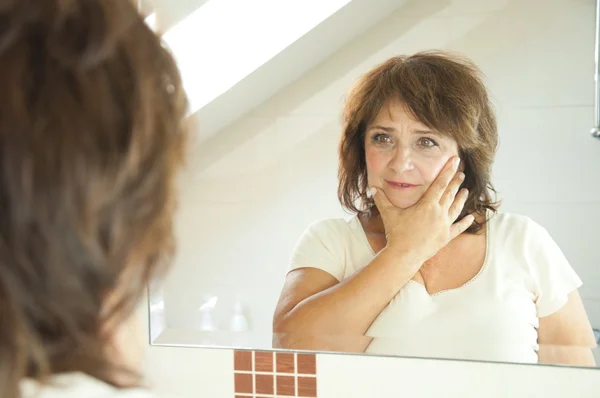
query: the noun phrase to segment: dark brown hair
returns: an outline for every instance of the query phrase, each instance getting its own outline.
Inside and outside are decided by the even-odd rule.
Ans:
[[[490,181],[491,167],[498,144],[496,119],[479,69],[469,60],[460,56],[439,51],[419,52],[411,56],[399,56],[389,59],[359,78],[347,97],[343,113],[343,132],[339,147],[338,198],[344,209],[361,214],[373,206],[373,200],[367,197],[367,172],[365,156],[365,132],[382,109],[392,101],[400,101],[411,115],[432,129],[456,140],[466,176],[463,186],[469,189],[469,196],[459,219],[470,213],[478,213],[486,209],[496,212],[498,204],[492,201],[491,192],[496,193]],[[475,233],[481,229],[482,224],[474,222],[467,232]]]
[[[20,397],[19,384],[24,377],[45,381],[51,374],[76,371],[85,373],[115,385],[120,384],[114,376],[117,366],[106,351],[109,332],[102,327],[127,319],[142,298],[148,282],[163,273],[174,249],[172,233],[172,214],[174,207],[174,177],[183,160],[186,134],[183,122],[187,106],[176,64],[157,36],[144,22],[130,0],[0,0],[0,244],[0,389],[4,398]],[[108,296],[117,297],[110,308],[105,307]]]

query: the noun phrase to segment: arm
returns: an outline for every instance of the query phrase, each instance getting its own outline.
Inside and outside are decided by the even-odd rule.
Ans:
[[[567,303],[558,311],[546,317],[540,318],[538,331],[539,353],[539,363],[548,364],[586,366],[596,367],[595,361],[591,350],[596,347],[596,341],[579,293],[575,291],[569,294]]]
[[[457,173],[459,161],[455,158],[449,160],[446,166],[418,203],[407,209],[396,208],[388,199],[383,190],[371,186],[371,192],[384,225],[387,245],[371,262],[349,278],[339,283],[334,277],[323,271],[307,268],[300,268],[289,273],[275,312],[273,324],[274,345],[285,348],[358,352],[364,351],[371,340],[364,335],[374,320],[397,293],[416,273],[424,262],[436,254],[438,250],[467,229],[475,219],[470,215],[455,223],[469,194],[465,189],[456,195],[464,178],[464,173]]]
[[[364,335],[373,321],[397,293],[414,275],[423,262],[415,258],[411,259],[409,254],[399,257],[389,250],[383,249],[368,265],[349,278],[340,283],[331,275],[319,269],[303,268],[292,271],[288,275],[274,315],[273,329],[275,334],[274,345],[280,348],[356,352],[363,352],[372,340]]]

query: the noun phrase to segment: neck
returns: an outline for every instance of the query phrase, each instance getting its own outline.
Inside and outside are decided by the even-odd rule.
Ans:
[[[381,216],[379,212],[375,206],[374,206],[366,212],[362,214],[364,215],[359,216],[359,219],[362,218],[363,224],[366,228],[366,232],[373,234],[385,234],[385,230],[383,222]]]

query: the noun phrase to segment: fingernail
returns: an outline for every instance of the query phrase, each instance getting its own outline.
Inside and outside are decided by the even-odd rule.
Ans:
[[[459,175],[459,177],[461,180],[465,179],[465,174],[461,172]]]
[[[367,191],[367,195],[369,198],[373,198],[374,197],[376,193],[376,189],[374,187],[370,187]]]
[[[460,162],[460,158],[456,157],[453,162],[454,166],[457,167],[459,166]]]

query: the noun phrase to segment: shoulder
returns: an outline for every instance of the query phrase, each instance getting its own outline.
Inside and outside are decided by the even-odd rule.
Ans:
[[[306,228],[301,236],[298,240],[294,252],[294,261],[298,261],[306,257],[312,261],[317,256],[326,257],[331,255],[342,262],[348,248],[353,246],[359,235],[357,231],[361,226],[356,216],[352,216],[347,218],[331,218],[321,219],[313,222]]]
[[[93,398],[162,398],[143,388],[127,389],[118,389],[102,381],[82,373],[70,373],[53,377],[50,383],[42,385],[35,381],[31,380],[26,380],[21,383],[21,390],[23,398],[78,398],[82,397]]]
[[[318,231],[345,231],[351,228],[352,224],[357,221],[357,216],[352,216],[345,218],[340,217],[334,218],[325,218],[317,220],[311,223],[308,228],[309,230]]]
[[[300,268],[318,268],[327,272],[340,281],[345,277],[348,257],[348,248],[353,247],[354,235],[352,232],[353,224],[353,218],[346,219],[342,218],[329,218],[319,220],[312,223],[308,226],[298,241],[292,253],[289,269],[292,270]]]
[[[513,256],[520,260],[535,274],[548,275],[561,269],[570,269],[569,263],[561,249],[547,229],[529,217],[517,214],[499,213],[492,220],[491,228],[493,232],[494,244],[498,245],[503,256]]]
[[[552,266],[551,258],[554,257],[556,261],[564,256],[560,248],[545,227],[527,216],[519,214],[500,212],[490,218],[490,242],[495,247],[494,254],[503,258],[505,263],[522,264],[530,273],[547,272],[546,268]]]
[[[515,213],[504,212],[498,211],[497,213],[490,216],[490,221],[501,228],[505,229],[508,228],[515,228],[524,230],[528,230],[540,226],[534,220],[527,216],[521,214]]]
[[[347,218],[330,218],[320,219],[310,224],[305,230],[304,235],[307,235],[319,238],[325,240],[343,241],[352,237],[356,229],[356,225],[360,226],[360,223],[355,215]]]
[[[491,215],[489,222],[495,238],[505,239],[518,241],[524,243],[532,243],[540,239],[545,239],[548,235],[547,230],[542,226],[531,218],[527,216],[520,214],[504,212],[498,212],[498,213]]]

